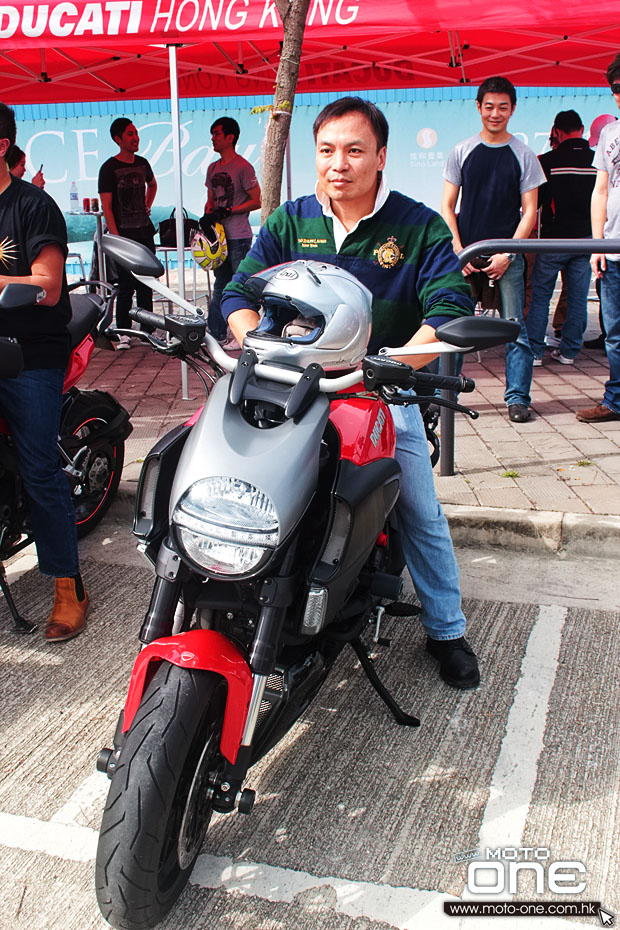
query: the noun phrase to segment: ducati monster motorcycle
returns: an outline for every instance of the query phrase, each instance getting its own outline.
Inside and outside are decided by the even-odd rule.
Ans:
[[[315,697],[340,652],[350,644],[373,685],[399,723],[416,727],[420,722],[400,708],[377,676],[362,635],[372,624],[377,642],[383,611],[411,615],[416,609],[398,602],[404,562],[392,513],[399,491],[400,467],[394,458],[395,434],[389,405],[433,401],[476,415],[452,400],[434,397],[435,388],[464,392],[474,390],[472,380],[419,373],[388,355],[365,356],[371,329],[371,294],[356,278],[340,268],[317,261],[297,261],[269,269],[248,279],[245,286],[263,313],[259,327],[246,335],[239,360],[229,357],[206,332],[202,312],[157,281],[164,268],[146,248],[118,237],[104,236],[105,253],[188,314],[157,315],[134,310],[134,317],[147,326],[166,330],[167,340],[143,335],[157,351],[185,360],[212,388],[202,411],[158,441],[142,465],[133,530],[156,573],[150,603],[140,631],[141,645],[111,748],[102,750],[96,766],[112,779],[101,825],[96,862],[96,893],[102,914],[116,930],[146,930],[161,921],[183,889],[202,846],[213,811],[251,813],[255,793],[244,784],[250,767],[282,738]],[[439,351],[475,350],[515,339],[519,324],[484,318],[453,321],[438,328]],[[420,349],[398,349],[391,354],[420,354]]]
[[[127,412],[110,393],[97,390],[81,391],[76,385],[88,366],[96,342],[105,343],[104,333],[111,320],[115,289],[106,283],[81,281],[70,287],[70,292],[83,285],[96,286],[106,294],[105,298],[96,293],[70,293],[72,317],[68,325],[71,349],[64,385],[58,443],[58,449],[64,471],[69,482],[75,511],[78,538],[82,538],[95,528],[109,509],[118,488],[124,461],[124,444],[132,429]],[[3,562],[33,542],[28,508],[15,452],[6,422],[0,418],[0,586],[14,621],[13,630],[20,633],[34,633],[36,626],[20,614],[10,591]],[[0,310],[13,310],[38,302],[45,297],[45,292],[36,286],[16,283],[7,285],[0,294]],[[0,339],[0,377],[16,377],[22,369],[23,359],[19,343],[9,339]]]

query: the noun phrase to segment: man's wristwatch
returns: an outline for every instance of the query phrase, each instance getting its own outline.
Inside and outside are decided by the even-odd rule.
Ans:
[[[515,260],[518,254],[514,253],[505,253],[508,260],[511,265]]]

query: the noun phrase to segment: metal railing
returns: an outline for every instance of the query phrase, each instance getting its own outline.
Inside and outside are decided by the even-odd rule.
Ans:
[[[461,269],[475,257],[500,253],[565,254],[620,253],[620,239],[489,239],[471,243],[458,254]],[[440,476],[454,476],[454,411],[447,408],[441,408],[440,419],[441,433]],[[454,375],[456,360],[453,354],[441,355],[440,372],[446,375]],[[441,390],[441,396],[454,400],[455,393]]]

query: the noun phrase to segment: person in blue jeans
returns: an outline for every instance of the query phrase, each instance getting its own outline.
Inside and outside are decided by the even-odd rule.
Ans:
[[[8,422],[27,499],[40,572],[55,578],[55,601],[44,632],[49,643],[71,639],[83,630],[89,602],[80,574],[75,517],[68,481],[62,470],[57,444],[62,400],[62,391],[70,346],[67,324],[71,316],[65,271],[67,236],[64,219],[55,202],[41,189],[10,175],[5,156],[10,145],[15,143],[16,128],[13,110],[0,103],[0,290],[12,283],[32,284],[46,292],[40,303],[0,313],[0,336],[12,337],[20,343],[24,360],[24,370],[14,379],[0,378],[0,414]]]
[[[214,270],[214,285],[207,318],[209,332],[221,343],[226,342],[227,326],[221,314],[221,298],[224,288],[230,281],[252,244],[252,233],[248,214],[261,207],[261,191],[252,165],[235,151],[240,132],[239,124],[231,117],[222,117],[214,122],[211,127],[212,148],[219,158],[208,166],[205,184],[208,194],[205,210],[205,218],[207,222],[221,221],[225,230],[228,252],[226,260]]]
[[[486,239],[527,239],[535,224],[537,213],[537,189],[544,180],[544,175],[534,151],[510,133],[507,128],[516,106],[516,90],[506,77],[496,76],[487,79],[479,86],[476,103],[483,127],[480,132],[458,144],[449,155],[445,169],[441,213],[452,233],[454,248],[457,253],[469,244]],[[506,345],[506,387],[504,397],[511,422],[526,422],[530,417],[530,397],[528,387],[528,373],[531,369],[533,357],[523,316],[525,300],[524,267],[522,256],[507,252],[492,255],[483,270],[499,288],[502,300],[502,316],[520,322],[520,332],[516,341]],[[470,262],[463,267],[465,277],[477,270]],[[460,195],[460,210],[456,214]]]
[[[297,259],[314,259],[335,264],[355,275],[373,294],[370,354],[385,345],[428,345],[428,353],[415,357],[415,368],[434,360],[435,327],[449,319],[473,314],[472,290],[461,275],[448,228],[439,215],[424,205],[388,188],[383,175],[387,151],[388,125],[382,112],[373,104],[358,97],[344,97],[325,106],[314,123],[318,182],[314,194],[285,203],[270,215],[223,297],[222,310],[238,342],[259,323],[258,310],[242,287],[248,276],[275,265]],[[477,658],[465,635],[466,620],[461,605],[458,568],[445,516],[436,495],[426,436],[418,407],[393,407],[396,434],[396,457],[403,471],[396,511],[406,562],[422,608],[421,620],[427,634],[426,649],[439,663],[439,674],[449,686],[460,689],[476,688],[480,680]],[[409,355],[401,360],[413,363]]]
[[[601,310],[605,332],[605,346],[610,370],[602,401],[593,407],[577,411],[577,420],[595,424],[601,422],[620,419],[620,255],[615,253],[596,253],[591,255],[591,264],[595,277],[600,280]],[[592,234],[595,239],[620,239],[620,126],[620,122],[612,122],[602,129],[593,163],[597,172],[591,207]],[[620,53],[615,56],[607,69],[606,76],[616,104],[620,109]]]
[[[541,230],[541,239],[579,239],[591,237],[590,204],[596,176],[596,168],[592,165],[594,153],[583,136],[584,128],[581,118],[575,110],[559,111],[555,118],[552,133],[558,141],[556,147],[539,158],[547,180],[539,192],[539,202],[547,219]],[[531,296],[526,325],[534,357],[533,366],[542,365],[550,303],[558,274],[562,270],[567,299],[566,319],[562,325],[559,345],[551,353],[551,358],[564,365],[571,365],[580,350],[587,323],[587,299],[591,279],[590,256],[586,254],[555,253],[537,255],[531,278]]]

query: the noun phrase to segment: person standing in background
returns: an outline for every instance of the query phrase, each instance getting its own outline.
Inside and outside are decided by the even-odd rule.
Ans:
[[[134,124],[126,116],[115,119],[110,128],[110,135],[119,148],[119,152],[104,162],[99,171],[98,187],[104,219],[109,232],[143,244],[155,253],[154,237],[155,229],[149,215],[157,190],[157,183],[149,162],[137,154],[139,147],[139,134]],[[118,266],[118,292],[116,300],[116,321],[118,329],[132,329],[129,313],[135,291],[138,307],[152,312],[152,290],[138,280],[128,271]],[[118,335],[117,349],[130,349],[131,341],[127,335]]]
[[[537,213],[537,189],[546,179],[535,152],[508,131],[508,123],[516,108],[516,90],[506,77],[497,76],[486,79],[479,88],[476,101],[482,124],[481,132],[458,144],[449,155],[445,170],[441,214],[452,232],[454,249],[457,253],[471,243],[486,239],[527,239],[536,223]],[[525,300],[524,265],[522,256],[512,252],[493,254],[483,270],[499,288],[502,300],[502,316],[520,321],[521,330],[516,341],[506,345],[506,387],[504,397],[510,421],[525,422],[530,418],[528,384],[533,358],[523,317]],[[462,270],[465,277],[477,269],[469,262]],[[460,211],[457,219],[456,206],[460,196]]]
[[[261,207],[261,190],[252,165],[236,153],[236,146],[240,133],[238,122],[230,117],[222,117],[214,122],[211,127],[212,148],[220,158],[208,166],[205,184],[208,194],[205,210],[205,221],[209,224],[221,221],[225,230],[228,252],[227,258],[214,272],[214,286],[208,312],[208,328],[212,335],[222,344],[226,341],[227,327],[221,312],[221,299],[224,288],[232,279],[240,263],[250,249],[252,242],[252,232],[248,214]]]
[[[593,407],[577,411],[576,418],[581,421],[594,424],[610,420],[620,420],[620,254],[592,253],[591,266],[596,279],[600,279],[602,317],[605,330],[605,347],[609,364],[609,377],[606,382],[602,401]],[[620,122],[612,122],[602,128],[593,163],[597,172],[591,207],[592,235],[594,239],[620,239]],[[620,52],[607,67],[606,75],[616,104],[620,109]]]
[[[26,171],[26,155],[24,151],[16,145],[12,145],[7,152],[5,157],[10,173],[17,178],[22,179]],[[42,171],[44,165],[41,165],[40,169],[32,176],[31,183],[42,189],[46,186]]]
[[[547,218],[542,227],[542,238],[559,239],[591,238],[590,204],[597,170],[592,166],[594,153],[583,136],[584,128],[581,118],[575,110],[559,111],[555,118],[554,129],[558,142],[556,149],[539,156],[547,181],[539,191],[540,204]],[[583,254],[560,253],[556,254],[540,254],[536,257],[531,282],[532,291],[526,325],[534,357],[533,364],[542,364],[549,313],[549,307],[559,271],[563,271],[567,297],[567,309],[559,344],[550,354],[553,359],[565,365],[573,364],[575,357],[581,349],[583,335],[587,325],[587,301],[591,277],[589,256]]]

